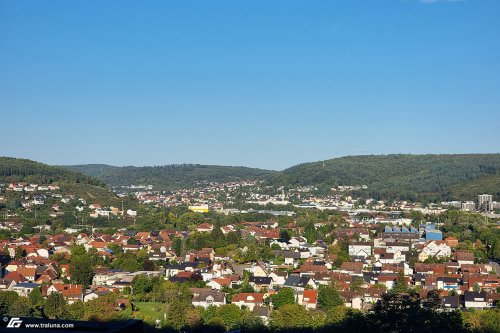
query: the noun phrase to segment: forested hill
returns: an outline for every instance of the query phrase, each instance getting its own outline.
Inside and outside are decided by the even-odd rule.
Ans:
[[[67,166],[72,170],[96,177],[102,180],[106,183],[112,186],[129,185],[133,184],[152,185],[157,189],[169,190],[183,188],[190,188],[195,187],[201,184],[215,181],[220,182],[227,182],[240,180],[255,179],[271,175],[275,172],[267,170],[243,167],[221,166],[189,164],[157,166],[136,167],[132,166],[118,167],[100,164],[89,164],[87,165],[81,165]]]
[[[337,185],[365,185],[369,187],[367,193],[376,198],[393,198],[420,199],[424,198],[433,200],[448,199],[475,199],[475,195],[486,192],[493,194],[498,198],[500,197],[500,154],[425,155],[382,155],[350,156],[317,162],[300,164],[273,175],[271,179],[271,184],[291,186],[312,185],[325,189]]]
[[[0,157],[0,182],[25,182],[43,184],[48,184],[57,182],[78,183],[92,185],[101,187],[105,187],[105,185],[101,180],[66,168],[48,165],[26,159],[22,159],[7,157]]]
[[[146,167],[117,167],[99,164],[80,165],[65,167],[55,167],[23,159],[0,157],[0,182],[25,180],[24,181],[44,183],[63,181],[103,186],[96,178],[109,185],[152,185],[156,188],[168,190],[183,188],[190,188],[213,181],[223,182],[247,179],[265,179],[272,185],[291,187],[313,185],[331,194],[330,187],[338,185],[367,185],[369,190],[359,193],[382,199],[439,200],[474,200],[478,194],[485,193],[493,194],[496,200],[500,200],[500,154],[464,154],[460,155],[382,155],[350,156],[317,162],[300,164],[280,172],[252,168],[189,164]]]

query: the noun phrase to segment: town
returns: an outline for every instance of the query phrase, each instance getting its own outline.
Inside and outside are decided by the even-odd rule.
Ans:
[[[2,273],[0,283],[0,309],[9,316],[25,317],[41,315],[53,319],[94,320],[141,319],[155,328],[172,327],[179,330],[203,324],[230,330],[248,327],[295,328],[337,324],[355,313],[373,313],[388,295],[414,295],[422,305],[444,313],[463,312],[465,321],[472,322],[484,313],[470,310],[496,309],[500,304],[500,243],[498,239],[500,203],[487,194],[479,195],[476,201],[455,201],[424,205],[418,202],[378,200],[352,197],[353,190],[366,189],[366,185],[349,185],[332,188],[329,194],[322,196],[314,193],[315,188],[270,188],[255,179],[225,183],[211,183],[205,186],[168,192],[154,190],[153,186],[135,185],[115,189],[118,204],[114,206],[62,191],[59,185],[15,182],[0,185],[1,220],[0,225],[0,241]],[[287,313],[297,315],[297,322],[287,317]]]

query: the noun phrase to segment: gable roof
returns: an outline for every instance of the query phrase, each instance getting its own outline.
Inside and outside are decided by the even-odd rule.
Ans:
[[[249,282],[252,283],[264,285],[268,285],[272,283],[273,280],[272,277],[264,277],[250,276],[249,278]]]
[[[318,294],[316,290],[304,290],[303,295],[303,303],[316,304],[317,302],[317,294]]]
[[[234,303],[238,302],[251,303],[263,303],[264,298],[264,294],[260,293],[241,293],[233,296],[232,301]]]
[[[297,287],[304,287],[309,283],[310,279],[311,278],[306,276],[290,275],[286,280],[284,284],[284,286]]]

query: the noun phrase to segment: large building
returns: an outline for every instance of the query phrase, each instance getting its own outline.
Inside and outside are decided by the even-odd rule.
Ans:
[[[461,210],[465,211],[469,211],[471,212],[475,211],[475,203],[472,201],[461,202]]]
[[[493,210],[493,196],[488,194],[483,194],[478,196],[478,210],[485,211],[483,210],[489,211]]]
[[[209,211],[209,206],[205,204],[206,205],[203,205],[189,206],[188,209],[194,212],[203,213],[208,213]]]

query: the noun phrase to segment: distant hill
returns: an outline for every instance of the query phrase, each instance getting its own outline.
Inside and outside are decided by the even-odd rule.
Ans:
[[[108,188],[104,182],[94,177],[87,175],[62,167],[48,165],[26,159],[21,159],[6,157],[0,157],[0,183],[19,182],[24,182],[42,184],[55,184],[60,186],[62,194],[72,193],[78,198],[83,198],[91,202],[98,202],[104,205],[112,205],[119,206],[124,199],[129,205],[132,204],[128,198],[123,199],[119,198]]]
[[[71,170],[99,178],[107,184],[112,186],[129,185],[133,184],[152,185],[157,189],[170,190],[182,188],[192,188],[204,183],[215,181],[220,182],[226,182],[250,179],[255,179],[272,175],[274,171],[243,167],[204,165],[190,164],[155,166],[136,167],[132,166],[118,167],[100,164],[90,164],[86,165],[80,165],[66,166]]]
[[[117,167],[100,164],[79,165],[64,167],[54,167],[31,161],[4,157],[0,158],[0,181],[14,181],[22,179],[34,182],[45,183],[52,181],[67,181],[72,184],[85,184],[95,186],[103,186],[102,182],[114,186],[135,184],[152,185],[159,189],[169,190],[183,188],[190,188],[213,181],[223,182],[247,179],[263,179],[271,185],[284,186],[291,188],[299,186],[315,186],[325,193],[331,193],[330,187],[338,185],[367,185],[369,189],[355,194],[382,199],[401,199],[431,201],[448,200],[475,200],[477,195],[483,193],[493,194],[496,200],[500,200],[500,154],[415,155],[397,154],[388,155],[349,156],[328,160],[297,165],[280,172],[252,168],[189,164],[146,167]]]
[[[22,159],[7,157],[0,157],[0,182],[20,182],[22,181],[31,183],[46,184],[57,182],[80,183],[96,186],[105,187],[105,184],[99,179],[77,172],[62,167],[52,166],[26,159]]]
[[[350,156],[317,162],[300,164],[273,175],[270,179],[270,183],[276,185],[284,185],[289,187],[314,185],[326,190],[332,186],[339,185],[365,185],[369,187],[366,193],[376,198],[445,200],[450,199],[475,199],[478,194],[485,192],[491,193],[500,199],[500,154],[419,155],[399,155],[382,155]]]

